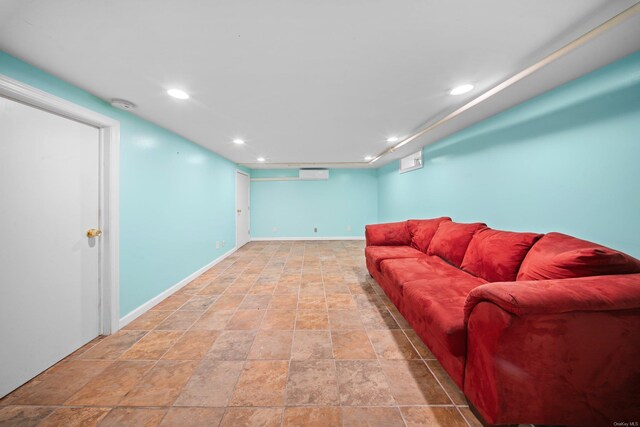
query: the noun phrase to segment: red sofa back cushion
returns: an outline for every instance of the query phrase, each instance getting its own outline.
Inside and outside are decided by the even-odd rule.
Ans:
[[[559,233],[549,233],[543,237],[534,245],[525,258],[517,276],[517,280],[535,280],[558,279],[620,274],[630,274],[640,272],[640,261],[621,252],[590,242]]]
[[[477,232],[473,237],[468,247],[461,266],[462,269],[474,275],[482,278],[490,282],[506,282],[515,281],[519,268],[530,249],[542,236],[542,234],[510,232],[487,228]]]
[[[451,218],[447,217],[440,217],[440,218],[417,220],[408,220],[406,225],[411,236],[411,246],[416,249],[427,254],[427,250],[441,222],[447,221],[451,221]]]
[[[401,222],[369,225],[365,226],[366,246],[394,246],[409,245],[411,240],[406,221]]]
[[[485,223],[480,223],[462,224],[449,221],[450,222],[441,222],[428,248],[428,255],[436,255],[440,257],[455,266],[460,267],[469,244],[473,236],[477,231],[486,227]]]

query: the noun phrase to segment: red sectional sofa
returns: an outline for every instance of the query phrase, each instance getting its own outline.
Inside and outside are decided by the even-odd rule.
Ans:
[[[640,261],[623,253],[560,233],[538,234],[494,230],[481,223],[461,224],[444,217],[367,226],[365,255],[368,270],[457,384],[480,416],[489,424],[513,424],[612,425],[616,422],[640,422]]]

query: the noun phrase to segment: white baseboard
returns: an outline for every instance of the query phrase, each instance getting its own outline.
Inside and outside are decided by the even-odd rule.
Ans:
[[[119,327],[122,328],[146,312],[151,308],[186,285],[190,282],[221,261],[235,252],[238,248],[233,248],[227,252],[196,271],[161,293],[122,317],[119,322]]]
[[[341,236],[343,237],[263,237],[251,238],[251,241],[303,241],[334,240],[365,240],[365,236],[353,236],[347,237]]]

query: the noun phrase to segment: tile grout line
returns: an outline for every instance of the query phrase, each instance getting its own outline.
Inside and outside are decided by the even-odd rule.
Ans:
[[[320,271],[320,275],[323,291],[324,298],[327,314],[327,320],[329,332],[329,339],[331,346],[333,359],[332,359],[332,364],[336,387],[336,396],[337,402],[341,416],[341,421],[344,426],[344,421],[342,415],[342,400],[340,394],[338,380],[337,368],[337,364],[335,360],[335,355],[333,351],[333,339],[332,324],[331,319],[329,315],[329,306],[327,298],[327,294],[325,280],[325,276],[321,262]]]
[[[296,308],[295,312],[293,328],[291,346],[290,351],[290,355],[287,368],[287,377],[285,381],[285,386],[284,401],[283,408],[280,421],[280,425],[284,427],[285,414],[288,395],[288,386],[291,373],[291,360],[294,342],[295,340],[295,334],[298,315],[298,310],[297,308],[299,300],[300,289],[300,285],[297,286],[296,301]],[[291,253],[291,246],[289,253],[287,257],[287,262],[290,257]],[[303,250],[303,266],[304,264],[304,248]],[[283,272],[286,265],[286,260],[283,268]],[[302,279],[302,273],[300,273],[301,277]]]

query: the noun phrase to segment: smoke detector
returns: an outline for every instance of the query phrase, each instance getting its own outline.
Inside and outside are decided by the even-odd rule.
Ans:
[[[113,107],[128,111],[134,110],[133,109],[137,106],[134,104],[126,100],[120,99],[112,99],[110,103]]]

